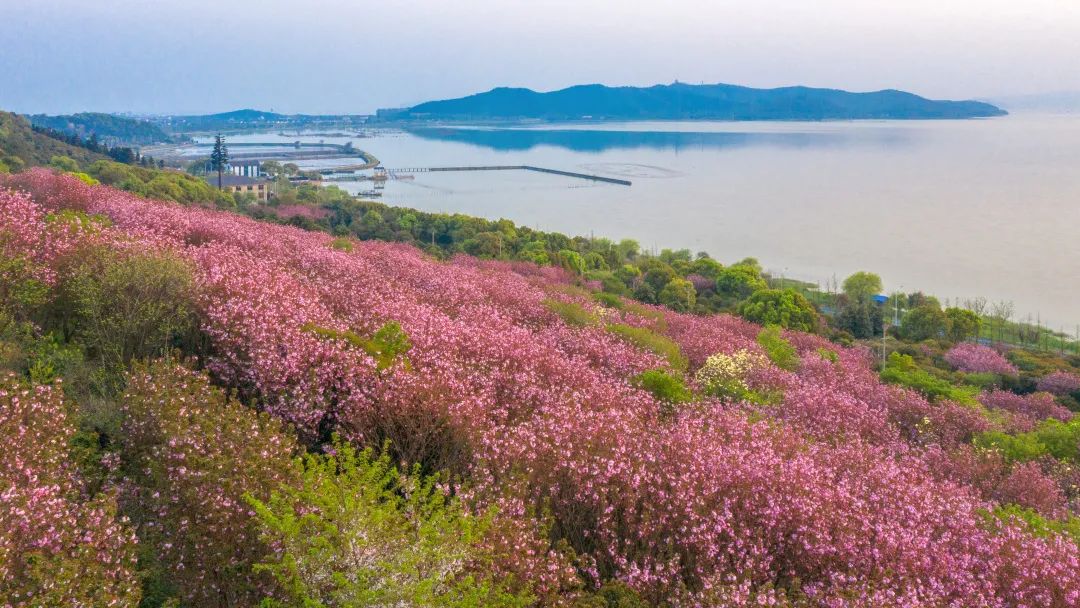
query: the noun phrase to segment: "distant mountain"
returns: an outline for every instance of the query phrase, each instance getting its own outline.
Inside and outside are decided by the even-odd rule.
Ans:
[[[149,144],[169,141],[169,136],[156,125],[148,121],[102,113],[76,113],[78,114],[50,116],[42,114],[26,116],[33,125],[48,128],[68,134],[85,138],[93,134],[100,140],[126,144]]]
[[[286,119],[287,115],[251,109],[242,109],[233,111],[192,117],[193,118],[201,118],[207,120],[212,120],[242,122],[263,121],[276,122]]]
[[[556,91],[544,93],[522,88],[500,88],[462,98],[428,102],[388,115],[396,119],[415,120],[436,119],[508,120],[525,119],[558,120],[637,120],[660,119],[763,120],[894,119],[945,119],[1001,116],[1008,113],[992,104],[975,101],[939,101],[896,90],[856,93],[841,90],[801,87],[759,89],[727,84],[695,85],[677,83],[648,87],[612,87],[596,84],[575,86]]]
[[[366,115],[307,115],[301,114],[289,115],[250,109],[243,109],[227,112],[204,115],[150,117],[166,131],[177,133],[246,130],[251,129],[264,129],[270,127],[296,129],[332,126],[338,126],[347,128],[360,126],[366,121]]]

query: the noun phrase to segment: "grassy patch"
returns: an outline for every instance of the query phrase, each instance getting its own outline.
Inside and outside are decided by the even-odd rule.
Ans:
[[[610,324],[605,328],[613,334],[629,343],[664,357],[675,370],[684,371],[688,368],[688,360],[682,353],[677,343],[666,337],[648,329],[621,324]]]
[[[573,326],[581,327],[597,325],[599,323],[599,319],[595,313],[574,302],[568,302],[552,299],[546,299],[543,303],[547,308],[556,314],[567,324]]]

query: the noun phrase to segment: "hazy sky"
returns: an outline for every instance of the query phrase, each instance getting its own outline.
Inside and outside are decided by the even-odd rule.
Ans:
[[[1080,89],[1080,0],[590,0],[383,0],[99,0],[0,0],[0,108],[22,112],[123,111],[164,113],[220,111],[248,107],[286,112],[365,112],[437,98],[453,97],[505,85],[548,90],[581,83],[645,85],[672,82],[725,82],[765,87],[799,84],[861,90],[898,88],[937,98],[988,97]]]

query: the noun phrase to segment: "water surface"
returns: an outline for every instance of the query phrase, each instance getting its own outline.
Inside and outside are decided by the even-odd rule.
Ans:
[[[754,255],[775,272],[822,283],[864,268],[882,274],[888,289],[921,290],[951,299],[978,296],[1015,301],[1018,315],[1039,313],[1057,327],[1079,323],[1080,267],[1080,116],[1020,115],[992,119],[959,121],[771,122],[767,123],[667,122],[542,125],[499,129],[463,126],[434,127],[352,140],[357,147],[374,153],[387,168],[472,165],[530,165],[631,179],[633,186],[626,187],[527,172],[417,173],[414,180],[388,182],[382,201],[426,210],[508,218],[524,225],[571,234],[637,239],[643,247],[703,249],[724,262]],[[341,183],[352,192],[370,190],[372,182]],[[273,142],[274,134],[252,137]]]

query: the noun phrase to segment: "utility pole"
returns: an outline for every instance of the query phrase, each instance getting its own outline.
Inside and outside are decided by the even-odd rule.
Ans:
[[[882,326],[882,336],[881,351],[882,365],[884,366],[886,359],[886,342],[887,328],[885,323],[883,321]]]

